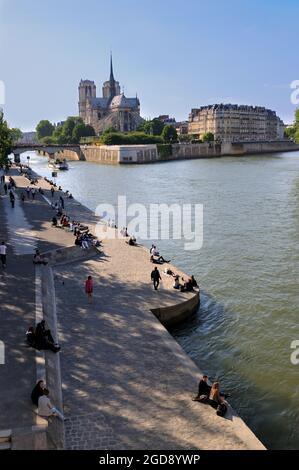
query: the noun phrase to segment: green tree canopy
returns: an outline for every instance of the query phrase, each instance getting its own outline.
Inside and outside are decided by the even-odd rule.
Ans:
[[[111,132],[102,134],[101,138],[101,142],[106,145],[129,145],[148,144],[152,144],[161,143],[162,141],[161,136],[156,136],[148,135],[139,131],[127,133],[115,132]]]
[[[11,131],[8,126],[6,120],[5,122],[3,114],[0,110],[0,166],[5,165],[7,162],[8,155],[11,153],[13,140]]]
[[[145,133],[151,135],[161,135],[165,125],[160,119],[156,118],[152,119],[154,120],[149,120],[144,122],[140,127],[139,129]]]
[[[172,126],[171,125],[167,125],[165,126],[164,127],[161,136],[164,142],[176,142],[178,138],[176,129]]]
[[[202,141],[205,142],[213,142],[214,140],[214,134],[211,132],[206,132],[202,137]]]
[[[23,135],[20,129],[16,128],[13,128],[9,131],[11,132],[11,136],[14,143],[15,142],[19,141],[22,137]]]
[[[79,143],[81,138],[84,137],[91,137],[95,135],[95,132],[92,126],[86,125],[83,123],[77,123],[74,128],[72,132],[72,142],[75,143]]]
[[[84,124],[82,118],[74,116],[69,116],[64,123],[55,126],[48,121],[42,121],[38,124],[37,128],[38,136],[39,140],[45,143],[66,144],[78,144],[81,137],[91,137],[95,135],[95,132],[92,126]],[[42,129],[41,133],[38,132],[38,128]],[[46,135],[41,135],[42,134],[48,134]],[[51,134],[50,132],[51,127]]]
[[[48,120],[41,120],[38,124],[36,128],[37,135],[38,139],[39,140],[45,137],[52,136],[53,133],[55,128],[54,129],[54,125]]]

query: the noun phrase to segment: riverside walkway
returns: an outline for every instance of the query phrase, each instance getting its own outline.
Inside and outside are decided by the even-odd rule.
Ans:
[[[56,309],[59,341],[62,347],[60,355],[63,407],[66,418],[64,432],[64,447],[68,449],[263,449],[264,447],[239,417],[231,414],[231,419],[218,418],[212,408],[192,401],[200,375],[200,371],[153,314],[150,309],[176,304],[186,300],[186,295],[170,288],[172,281],[165,275],[160,291],[154,291],[150,282],[151,265],[148,254],[142,247],[138,248],[126,245],[124,240],[104,240],[102,252],[79,260],[68,259],[57,265],[52,266],[55,282]],[[50,222],[53,212],[46,200],[51,198],[48,184],[42,179],[39,184],[45,191],[46,199],[37,194],[37,201],[26,201],[21,209],[28,224],[28,234],[22,233],[18,236],[34,236],[34,244],[44,251],[72,246],[74,242],[73,234],[51,227]],[[66,210],[68,214],[92,227],[96,220],[91,212],[73,200],[66,199]],[[84,281],[90,273],[95,281],[93,304],[88,304],[84,291]],[[29,183],[23,176],[15,176],[19,191]],[[34,383],[35,376],[32,365],[26,371],[26,380]],[[14,298],[12,288],[8,297],[11,311],[18,301]],[[19,317],[19,331],[27,327]],[[11,214],[6,211],[5,215],[9,226]],[[19,369],[20,376],[25,377],[25,373]],[[9,238],[13,239],[11,230]]]

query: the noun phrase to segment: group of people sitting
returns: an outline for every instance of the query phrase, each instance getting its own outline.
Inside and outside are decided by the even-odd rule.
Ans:
[[[180,282],[180,276],[172,271],[170,268],[166,268],[163,273],[174,278],[173,288],[179,290],[183,292],[190,292],[194,291],[194,288],[198,288],[198,284],[193,274],[190,278],[189,277],[186,281],[182,276]]]
[[[45,386],[44,380],[39,380],[33,389],[31,394],[31,398],[32,402],[38,409],[38,415],[46,419],[52,417],[57,417],[62,420],[64,420],[64,416],[57,408],[53,406],[49,398],[49,390]]]
[[[225,394],[220,391],[220,386],[219,382],[214,382],[210,386],[208,382],[208,376],[204,374],[199,383],[198,387],[198,391],[197,395],[193,399],[193,401],[197,401],[203,403],[208,404],[215,409],[218,416],[224,417],[228,409],[228,404],[226,400],[229,396],[229,394]]]
[[[75,238],[75,245],[79,246],[83,249],[88,249],[92,247],[92,246],[97,247],[101,246],[101,242],[93,235],[89,231],[88,226],[83,225],[78,221],[73,220],[68,216],[66,214],[62,214],[59,221],[55,215],[52,219],[52,224],[54,227],[63,228],[68,230],[74,234]]]
[[[39,350],[50,350],[56,354],[61,349],[59,345],[55,342],[51,332],[46,323],[45,320],[43,320],[37,324],[35,329],[32,325],[29,327],[26,333],[26,341],[29,346]]]
[[[58,190],[58,191],[62,191],[62,190],[61,186],[58,186],[57,188],[57,184],[52,180],[46,177],[44,177],[44,180],[48,183],[55,188],[59,189]]]

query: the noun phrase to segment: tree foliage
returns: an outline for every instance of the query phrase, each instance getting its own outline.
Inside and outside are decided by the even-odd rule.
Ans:
[[[23,135],[23,134],[20,129],[17,128],[13,128],[10,130],[11,134],[11,135],[13,142],[17,142],[17,141],[21,140],[21,139]]]
[[[202,137],[202,141],[205,142],[213,142],[214,140],[214,134],[211,132],[206,132]]]
[[[48,120],[41,120],[36,127],[37,136],[38,140],[40,140],[45,137],[52,136],[53,133],[55,128],[53,124]]]
[[[176,129],[173,126],[169,125],[165,125],[162,132],[161,136],[164,142],[176,142],[178,138]]]
[[[152,144],[161,143],[162,141],[161,136],[154,136],[145,134],[144,132],[137,131],[135,132],[126,133],[116,132],[107,132],[102,134],[101,139],[101,143],[108,145],[129,145],[148,144]]]
[[[0,166],[4,165],[7,163],[8,155],[11,153],[12,149],[13,139],[13,135],[7,123],[4,119],[3,113],[1,111],[0,114]]]
[[[92,126],[84,124],[82,118],[74,116],[70,116],[61,124],[55,126],[48,121],[41,121],[38,125],[36,129],[38,133],[38,137],[41,142],[49,144],[79,144],[82,137],[90,137],[95,136],[95,132]],[[44,124],[49,122],[50,126],[49,125]],[[42,132],[41,132],[37,129],[42,129]],[[50,127],[51,125],[51,130],[50,132]]]
[[[149,120],[144,122],[139,128],[140,131],[145,133],[149,135],[156,135],[160,136],[165,126],[165,124],[160,119],[156,118],[152,119],[154,120]]]

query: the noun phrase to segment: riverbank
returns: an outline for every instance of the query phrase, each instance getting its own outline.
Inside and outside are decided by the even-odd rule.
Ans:
[[[250,142],[245,142],[219,143],[215,142],[205,143],[187,143],[158,145],[154,144],[148,145],[81,145],[76,149],[63,148],[55,153],[51,152],[51,158],[85,161],[106,164],[143,164],[182,160],[188,160],[206,158],[212,158],[232,156],[239,156],[266,154],[277,152],[291,152],[299,150],[299,145],[287,140],[282,141]],[[45,151],[39,151],[40,155],[50,156],[49,151],[45,147]],[[16,158],[15,161],[19,161],[19,157],[20,149],[15,149]]]
[[[61,357],[62,397],[66,417],[65,448],[114,448],[121,449],[144,448],[171,449],[178,448],[191,449],[246,449],[263,447],[239,417],[232,415],[232,420],[217,418],[214,410],[191,400],[196,391],[196,387],[200,372],[152,313],[153,303],[157,305],[179,294],[164,287],[158,293],[152,290],[148,276],[140,279],[140,274],[144,275],[144,266],[148,266],[147,275],[152,268],[144,251],[132,254],[136,247],[130,247],[122,240],[104,240],[103,252],[94,257],[79,261],[68,259],[58,266],[51,266],[54,277],[59,340],[62,345]],[[50,227],[52,209],[39,194],[35,202],[25,202],[24,213],[29,215],[37,240],[52,241],[50,249],[73,246],[72,234]],[[74,200],[66,200],[66,211],[88,225],[92,225],[92,213]],[[95,297],[93,306],[87,304],[83,288],[84,280],[90,272],[95,281]],[[25,178],[16,176],[19,192],[28,184]],[[49,187],[42,181],[38,184],[44,188],[46,198],[50,199]],[[55,199],[60,195],[57,191]]]

